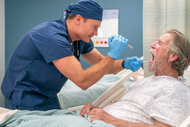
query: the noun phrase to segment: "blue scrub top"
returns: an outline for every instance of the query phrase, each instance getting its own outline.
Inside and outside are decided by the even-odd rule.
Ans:
[[[46,22],[39,25],[30,30],[24,37],[16,49],[13,54],[3,81],[2,86],[2,92],[9,101],[13,109],[39,110],[59,109],[60,107],[57,97],[57,94],[60,90],[67,80],[67,77],[60,73],[58,69],[54,65],[52,62],[54,60],[70,56],[74,56],[75,52],[74,47],[71,42],[72,41],[67,31],[66,20],[62,19],[63,20],[58,20],[50,22]],[[91,51],[94,47],[92,41],[88,43],[82,42],[84,41],[79,41],[80,45],[80,54],[85,54]]]

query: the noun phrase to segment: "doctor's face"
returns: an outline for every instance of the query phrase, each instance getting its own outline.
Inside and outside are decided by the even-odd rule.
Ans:
[[[168,54],[169,47],[172,42],[173,38],[169,33],[165,33],[165,34],[159,37],[156,42],[152,43],[151,45],[151,49],[150,53],[152,54],[152,58],[149,62],[149,71],[151,72],[155,72],[155,74],[160,73],[162,74],[165,68],[166,69],[168,67],[169,53]]]
[[[79,31],[78,29],[80,40],[81,40],[87,43],[91,41],[90,40],[95,34],[97,37],[98,33],[98,28],[100,27],[101,23],[101,21],[90,19],[85,19],[85,17],[82,23],[81,21],[80,27]]]

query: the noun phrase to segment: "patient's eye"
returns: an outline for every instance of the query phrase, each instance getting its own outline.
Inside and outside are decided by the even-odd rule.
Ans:
[[[160,40],[158,42],[159,46],[166,47],[168,46],[168,44]]]
[[[165,46],[163,42],[159,40],[158,43],[160,46]]]

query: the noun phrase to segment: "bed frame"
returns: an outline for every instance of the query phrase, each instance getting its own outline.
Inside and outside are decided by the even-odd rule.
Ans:
[[[104,108],[106,105],[119,101],[120,99],[127,91],[126,87],[124,86],[124,82],[128,80],[138,81],[136,80],[138,80],[137,73],[141,73],[143,70],[142,68],[137,71],[138,72],[133,72],[129,70],[124,70],[118,73],[117,74],[117,75],[121,75],[122,78],[116,82],[113,86],[109,88],[101,95],[92,103],[95,106],[99,106],[97,107]],[[68,108],[68,110],[74,111],[74,112],[81,109],[84,106],[82,105],[80,106],[79,106]]]

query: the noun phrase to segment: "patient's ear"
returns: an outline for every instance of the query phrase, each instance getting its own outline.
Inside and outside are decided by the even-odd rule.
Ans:
[[[169,54],[169,62],[172,62],[178,59],[178,54],[177,54],[173,52]]]

